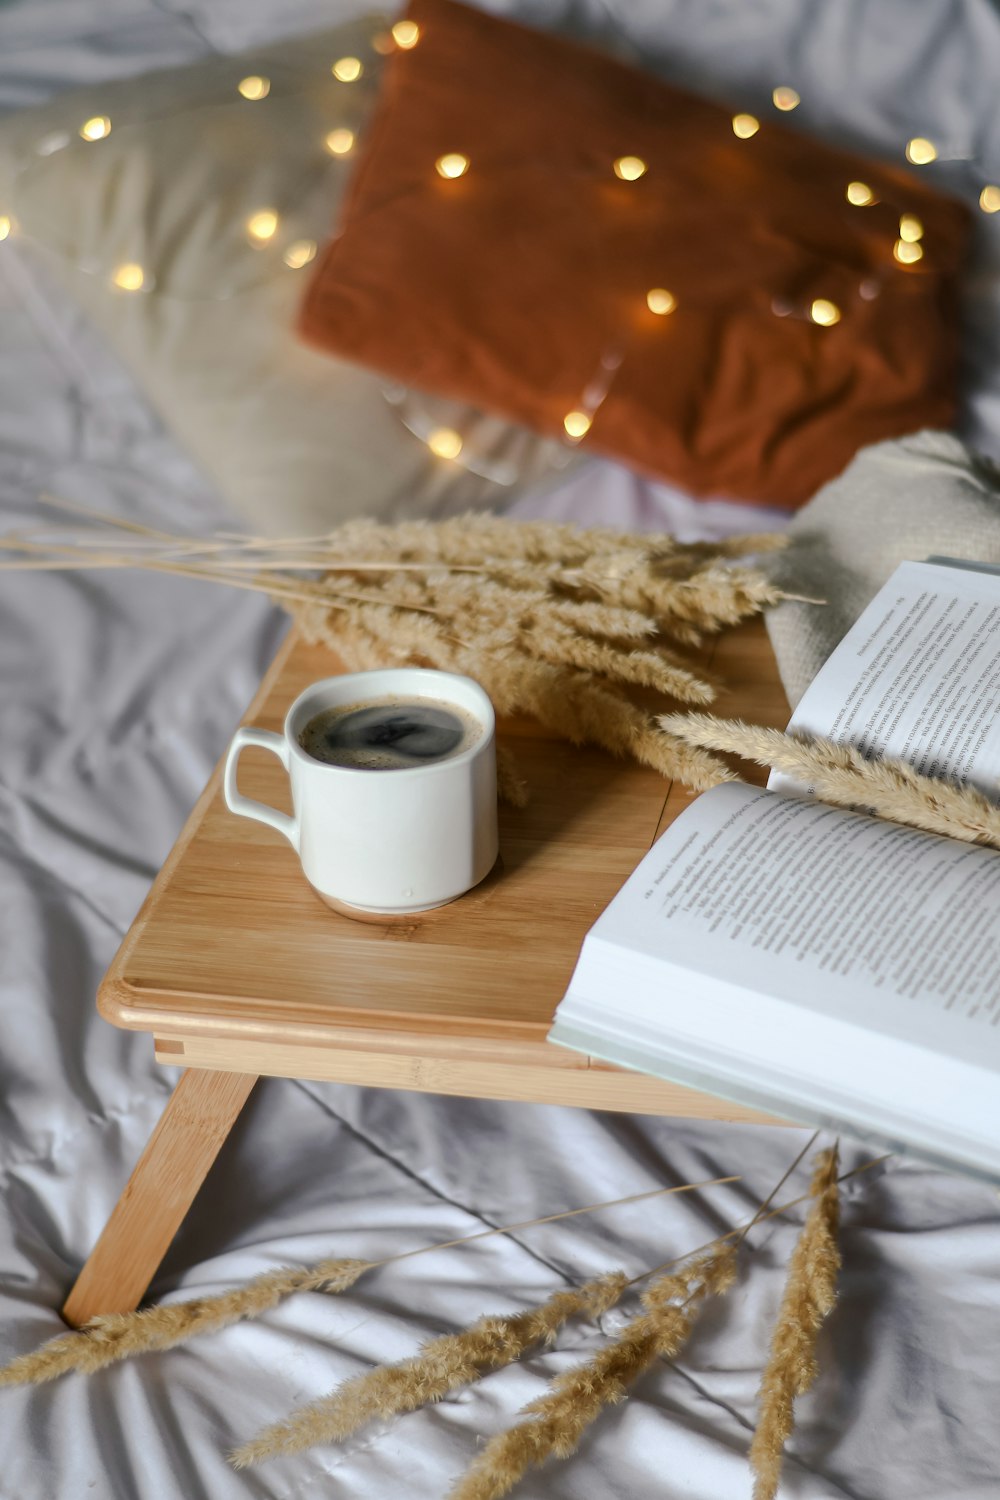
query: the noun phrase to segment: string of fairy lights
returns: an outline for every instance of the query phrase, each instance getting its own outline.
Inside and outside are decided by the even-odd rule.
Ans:
[[[586,436],[622,362],[623,348],[606,351],[578,406],[565,414],[562,423],[565,439],[573,445]],[[900,213],[892,256],[901,269],[913,267],[923,259],[924,226],[915,212]],[[372,38],[372,47],[380,55],[413,50],[420,41],[421,27],[405,17]],[[253,210],[243,223],[248,244],[258,249],[272,245],[282,223],[278,210],[266,205]],[[129,294],[152,291],[156,283],[150,269],[135,261],[122,261],[111,269],[109,280],[114,290]],[[422,439],[433,454],[447,461],[458,461],[464,446],[461,433],[446,427],[433,427]],[[433,169],[444,182],[457,182],[475,168],[467,153],[456,148],[435,158]],[[647,313],[658,319],[671,317],[683,303],[676,290],[653,286],[643,293]],[[313,238],[298,238],[285,245],[280,257],[288,270],[301,270],[313,261],[319,248]],[[841,320],[842,308],[829,298],[817,296],[800,314],[819,327],[830,328]],[[341,125],[323,136],[324,150],[335,159],[349,158],[357,145],[357,132]],[[610,161],[609,169],[620,182],[634,183],[646,176],[650,166],[641,156],[625,154]],[[903,151],[909,164],[924,168],[939,159],[938,147],[928,137],[916,136],[908,140]],[[361,58],[347,54],[332,61],[329,73],[337,83],[350,86],[362,78],[366,67]],[[263,74],[248,74],[236,82],[237,93],[250,104],[264,102],[271,93],[271,79]],[[93,145],[109,138],[114,125],[107,114],[91,115],[78,126],[79,140]],[[849,206],[865,210],[880,200],[868,182],[854,179],[845,184],[844,195]],[[757,115],[742,111],[732,115],[732,132],[740,141],[751,141],[763,127]],[[774,87],[771,100],[776,111],[788,113],[801,105],[801,95],[789,84]],[[978,200],[980,210],[988,215],[1000,212],[1000,184],[983,183]],[[14,213],[0,211],[0,243],[19,230]],[[38,147],[44,155],[71,143],[69,132],[58,132]],[[777,298],[772,305],[777,316],[787,316],[794,310]],[[877,288],[862,283],[861,296],[877,295]]]

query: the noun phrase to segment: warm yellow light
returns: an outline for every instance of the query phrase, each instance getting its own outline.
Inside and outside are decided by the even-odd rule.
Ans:
[[[0,242],[6,240],[12,232],[12,220],[7,214],[0,214]]]
[[[919,243],[898,239],[895,244],[893,253],[896,260],[903,265],[916,264],[923,256],[923,248]]]
[[[338,81],[347,83],[355,81],[361,77],[363,70],[362,62],[357,58],[350,55],[339,59],[332,65],[331,72]]]
[[[979,199],[979,207],[986,213],[995,213],[1000,211],[1000,186],[994,185],[987,185],[982,189]]]
[[[324,143],[327,150],[330,154],[341,156],[350,153],[355,143],[355,137],[354,132],[346,128],[337,128],[326,135]]]
[[[796,108],[801,102],[800,96],[796,90],[787,86],[779,86],[774,89],[772,96],[775,107],[783,111],[790,111]]]
[[[440,458],[452,460],[456,459],[462,451],[463,443],[461,436],[454,430],[446,428],[439,428],[432,431],[427,439],[427,445],[431,452]]]
[[[264,209],[253,213],[246,222],[246,231],[250,238],[255,242],[263,243],[271,239],[277,230],[279,219],[278,215],[274,210]]]
[[[823,326],[832,326],[840,320],[841,314],[839,307],[830,300],[823,298],[817,298],[812,301],[810,308],[810,318],[817,324]]]
[[[573,439],[580,439],[587,433],[591,426],[591,417],[582,411],[572,410],[564,417],[563,424],[566,434]]]
[[[613,169],[618,178],[625,181],[634,181],[639,179],[647,172],[647,164],[643,159],[632,155],[627,155],[614,160]]]
[[[98,141],[108,136],[111,130],[111,122],[108,116],[95,116],[84,122],[79,129],[80,136],[87,141]]]
[[[413,48],[419,39],[421,28],[412,20],[404,19],[395,23],[391,29],[392,36],[397,46],[405,50]]]
[[[867,183],[855,180],[849,183],[846,190],[846,197],[848,202],[855,206],[869,206],[876,201],[874,193]]]
[[[662,288],[655,288],[648,291],[646,297],[647,306],[652,313],[659,315],[667,315],[674,311],[676,304],[676,300],[672,293]]]
[[[922,239],[924,231],[922,222],[915,214],[903,214],[899,222],[899,237],[903,242],[914,243]]]
[[[937,157],[937,148],[928,138],[917,137],[910,140],[907,144],[905,152],[907,158],[912,164],[924,165],[934,161]]]
[[[304,239],[295,242],[287,248],[283,255],[284,262],[290,269],[299,269],[307,265],[314,259],[317,252],[316,242],[310,239]]]
[[[256,75],[249,75],[241,80],[237,85],[238,91],[243,98],[254,101],[266,98],[270,91],[270,82],[267,77]]]
[[[734,134],[741,139],[749,139],[757,133],[760,127],[758,119],[749,113],[741,113],[733,116],[732,125]]]
[[[463,153],[453,152],[441,156],[436,160],[435,165],[436,170],[441,177],[448,179],[457,179],[465,175],[469,168],[469,159]]]
[[[124,263],[115,269],[112,278],[113,284],[120,289],[127,291],[138,291],[144,286],[145,278],[142,267],[136,263]]]

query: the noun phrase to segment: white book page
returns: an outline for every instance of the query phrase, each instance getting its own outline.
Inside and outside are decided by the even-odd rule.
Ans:
[[[882,753],[905,760],[925,775],[952,777],[1000,799],[1000,576],[936,563],[905,562],[899,567],[821,669],[796,708],[788,728],[852,743],[867,756]],[[777,789],[794,787],[792,779],[774,772],[768,785]]]
[[[938,1162],[1000,1177],[1000,934],[993,919],[1000,890],[1000,851],[960,843],[813,801],[734,783],[704,793],[662,836],[587,936],[569,990],[557,1010],[550,1038],[579,1050],[780,1113],[864,1136],[884,1149],[912,1148]]]
[[[594,939],[821,1013],[1000,1073],[1000,851],[969,845],[813,801],[735,783],[706,792],[666,831],[592,929]],[[697,1014],[671,1013],[665,998],[644,999],[639,993],[620,1000],[619,1015],[699,1033],[702,1023]],[[585,970],[588,936],[579,966]]]

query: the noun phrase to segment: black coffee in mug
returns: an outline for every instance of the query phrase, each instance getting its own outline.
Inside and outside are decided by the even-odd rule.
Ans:
[[[325,764],[365,770],[409,769],[452,758],[471,748],[482,735],[482,725],[476,717],[459,706],[439,700],[395,697],[333,706],[313,716],[299,733],[298,743],[307,754]]]

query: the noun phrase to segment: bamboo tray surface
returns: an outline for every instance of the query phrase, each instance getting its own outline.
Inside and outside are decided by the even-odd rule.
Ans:
[[[706,1097],[598,1063],[545,1041],[555,1007],[565,992],[583,937],[657,836],[691,800],[691,794],[651,772],[596,751],[572,748],[528,721],[503,721],[498,733],[513,749],[532,796],[527,809],[501,808],[499,865],[479,887],[448,906],[406,918],[358,921],[329,909],[307,885],[293,849],[274,830],[228,813],[221,793],[221,764],[215,771],[108,971],[97,1000],[103,1016],[118,1026],[155,1032],[160,1060],[299,1076],[334,1077],[498,1097],[562,1097],[534,1072],[528,1092],[518,1079],[528,1065],[572,1089],[570,1073],[603,1071],[605,1088],[627,1076],[630,1104],[610,1102],[603,1107],[662,1108],[664,1097]],[[720,640],[711,667],[729,684],[717,710],[781,726],[789,714],[765,632],[758,622]],[[343,669],[329,649],[307,645],[293,632],[282,646],[244,720],[278,731],[290,702],[309,683]],[[276,758],[253,748],[243,752],[239,780],[243,793],[290,811],[287,777]],[[731,1118],[763,1118],[752,1111],[714,1101],[712,1112]],[[485,1073],[474,1088],[469,1068]]]

